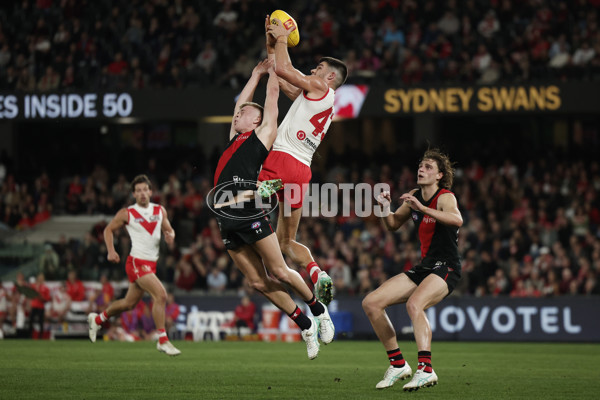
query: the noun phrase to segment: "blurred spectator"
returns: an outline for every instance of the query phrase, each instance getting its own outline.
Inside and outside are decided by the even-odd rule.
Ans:
[[[217,264],[211,270],[207,277],[207,283],[208,291],[212,293],[222,293],[225,289],[227,285],[227,277],[223,271],[223,269],[227,264],[227,260],[223,258],[220,258]]]
[[[61,324],[65,322],[67,313],[69,312],[71,305],[71,299],[66,290],[66,286],[64,282],[61,282],[56,289],[52,292],[49,318]]]
[[[67,292],[72,300],[73,301],[82,301],[86,300],[85,288],[83,284],[77,277],[77,272],[71,269],[68,273],[66,284],[66,288]]]
[[[114,299],[114,288],[108,279],[107,275],[103,274],[100,278],[101,288],[95,290],[93,294],[90,297],[90,310],[97,313],[100,313],[105,310],[108,306]]]
[[[34,339],[43,339],[45,328],[45,303],[51,300],[50,292],[48,288],[45,284],[45,279],[44,274],[39,273],[35,281],[31,286],[39,295],[31,300],[31,312],[29,322],[29,328],[30,336]],[[37,323],[37,330],[33,325]]]
[[[39,260],[39,271],[45,275],[49,280],[54,280],[58,278],[59,274],[59,257],[57,253],[53,249],[52,245],[48,243],[44,245],[44,252]]]
[[[241,298],[240,303],[236,307],[234,311],[234,317],[233,322],[235,327],[238,328],[238,335],[241,336],[239,332],[239,328],[244,327],[250,328],[251,332],[255,332],[256,327],[255,323],[256,315],[256,306],[250,299],[246,294]]]

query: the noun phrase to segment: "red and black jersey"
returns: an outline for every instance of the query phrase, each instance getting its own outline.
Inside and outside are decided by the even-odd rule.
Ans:
[[[218,162],[214,177],[214,185],[216,186],[229,182],[235,182],[235,190],[240,191],[251,189],[256,189],[255,182],[257,181],[259,172],[262,164],[268,155],[269,151],[256,135],[255,131],[239,133],[229,142]]]
[[[433,267],[441,265],[449,265],[455,268],[460,268],[460,259],[457,242],[458,240],[458,227],[437,223],[436,219],[417,211],[411,210],[412,218],[418,230],[419,239],[421,244],[421,264],[424,266],[429,266]],[[454,193],[441,187],[430,200],[426,201],[423,199],[421,189],[417,190],[413,195],[425,206],[437,210],[437,203],[440,195],[446,193]]]

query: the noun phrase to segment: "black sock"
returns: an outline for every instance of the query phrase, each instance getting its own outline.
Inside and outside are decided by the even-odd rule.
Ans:
[[[404,367],[405,363],[405,361],[401,352],[399,348],[393,350],[387,351],[387,354],[391,365],[395,368],[400,368]]]
[[[291,319],[299,326],[301,330],[305,330],[310,328],[312,323],[310,319],[301,311],[299,307],[295,307],[297,308],[290,314],[288,314]]]
[[[315,296],[313,295],[312,299],[308,301],[306,301],[306,303],[309,307],[313,315],[316,316],[320,315],[325,312],[325,308],[324,308],[323,304],[317,301]]]

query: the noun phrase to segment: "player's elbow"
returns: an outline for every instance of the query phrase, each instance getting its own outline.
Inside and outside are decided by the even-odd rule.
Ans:
[[[459,215],[457,215],[453,225],[457,227],[457,228],[461,228],[463,224],[463,220],[461,216]]]
[[[276,62],[274,66],[274,70],[277,75],[278,76],[284,78],[286,77],[291,69],[291,63],[290,63],[286,61],[282,62]]]

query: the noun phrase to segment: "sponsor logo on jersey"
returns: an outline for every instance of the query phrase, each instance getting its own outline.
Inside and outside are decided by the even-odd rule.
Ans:
[[[149,222],[153,222],[158,221],[160,216],[158,215],[151,215],[148,219]]]
[[[433,218],[429,216],[425,216],[423,219],[423,222],[426,224],[434,223],[436,222],[435,218]]]
[[[138,218],[137,218],[133,221],[136,223],[142,223],[146,220],[142,217]]]
[[[309,147],[314,151],[316,151],[318,147],[318,145],[314,143],[310,140],[307,138],[306,138],[301,142],[308,147]]]
[[[305,140],[306,136],[305,132],[301,130],[297,132],[297,138],[302,141]]]

